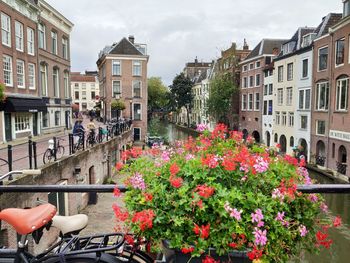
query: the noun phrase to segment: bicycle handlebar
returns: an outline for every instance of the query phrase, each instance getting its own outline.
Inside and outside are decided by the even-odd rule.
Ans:
[[[12,174],[13,175],[18,174],[35,175],[39,175],[41,174],[41,170],[39,169],[33,169],[31,170],[21,170],[11,171],[5,174],[0,177],[0,181],[1,181],[7,178],[8,177],[10,177],[11,179],[8,180],[12,180]]]

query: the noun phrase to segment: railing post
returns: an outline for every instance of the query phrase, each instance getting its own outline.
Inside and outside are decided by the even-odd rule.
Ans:
[[[83,152],[85,149],[85,132],[82,133],[82,137],[83,143],[82,141],[83,147]]]
[[[99,127],[99,131],[98,138],[100,144],[102,141],[102,127]]]
[[[106,136],[106,141],[109,141],[109,135],[110,131],[108,126],[106,126],[107,133]]]
[[[73,154],[74,150],[74,149],[73,134],[71,133],[68,134],[69,144],[69,155]]]
[[[32,145],[33,143],[31,139],[28,140],[28,144],[29,160],[29,168],[32,169],[33,169],[32,160],[33,155],[32,152]]]
[[[7,146],[8,150],[8,167],[9,171],[12,171],[13,158],[12,157],[12,145],[9,145]]]
[[[34,169],[37,169],[37,142],[33,142],[33,151],[34,165]]]
[[[54,145],[53,154],[54,152],[54,161],[57,161],[57,153],[56,155],[57,151],[57,138],[55,137],[53,137]]]

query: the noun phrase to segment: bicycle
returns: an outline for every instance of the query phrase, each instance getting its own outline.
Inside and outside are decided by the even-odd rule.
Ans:
[[[95,136],[95,131],[92,129],[91,129],[88,134],[86,141],[86,146],[89,147],[90,147],[94,146],[97,142],[96,137],[95,139],[96,134]]]
[[[43,159],[43,163],[45,164],[51,162],[52,159],[55,159],[55,154],[57,159],[61,159],[64,154],[65,149],[64,146],[60,145],[60,141],[64,141],[64,139],[58,138],[56,138],[56,150],[54,147],[54,143],[53,139],[50,139],[49,141],[49,145],[48,149],[44,152]]]
[[[83,130],[79,131],[76,135],[73,136],[78,136],[78,138],[77,142],[73,144],[73,148],[75,152],[76,151],[80,150],[84,148],[84,142],[85,132]]]

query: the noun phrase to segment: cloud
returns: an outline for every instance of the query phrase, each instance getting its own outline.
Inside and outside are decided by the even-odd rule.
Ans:
[[[218,57],[221,50],[230,47],[231,42],[237,42],[237,46],[242,46],[245,37],[251,49],[263,38],[290,38],[299,26],[316,27],[321,21],[322,17],[331,12],[342,12],[342,0],[331,1],[327,0],[296,0],[292,1],[270,0],[246,0],[242,1],[234,0],[178,0],[174,1],[160,0],[136,0],[132,1],[110,0],[89,1],[85,0],[45,0],[75,24],[74,29],[71,35],[71,55],[72,71],[96,70],[96,62],[99,51],[104,47],[132,34],[137,42],[147,44],[150,57],[148,72],[149,76],[160,76],[167,85],[171,84],[172,80],[183,68],[186,62],[193,61],[196,56],[199,60],[210,61]]]

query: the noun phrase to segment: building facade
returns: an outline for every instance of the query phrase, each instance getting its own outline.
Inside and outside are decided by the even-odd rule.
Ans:
[[[130,35],[128,39],[124,38],[111,46],[107,46],[101,51],[97,60],[100,95],[103,106],[103,110],[100,116],[109,121],[113,117],[118,117],[113,115],[111,104],[114,100],[119,100],[124,103],[125,109],[121,111],[120,116],[124,118],[130,118],[133,122],[133,136],[134,141],[143,141],[147,133],[147,66],[149,58],[145,44],[139,44],[134,42],[134,37]]]
[[[71,72],[70,80],[71,86],[71,95],[73,104],[77,105],[77,109],[84,112],[92,110],[96,110],[96,102],[99,101],[99,85],[97,73],[95,74],[88,73],[82,74],[79,72]]]
[[[262,133],[263,141],[269,148],[272,144],[272,136],[274,123],[273,116],[273,81],[274,65],[272,60],[271,62],[266,64],[263,71],[264,76],[263,85],[263,96],[262,94],[263,99],[262,120]]]

